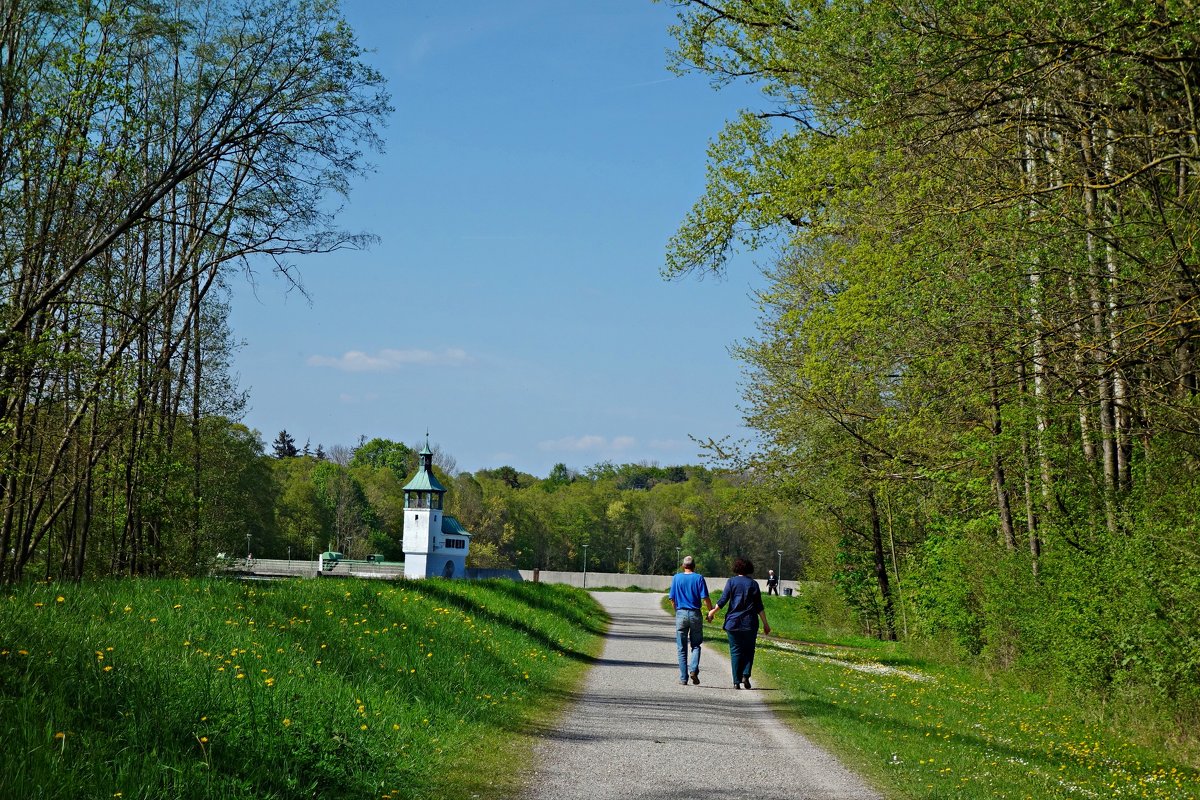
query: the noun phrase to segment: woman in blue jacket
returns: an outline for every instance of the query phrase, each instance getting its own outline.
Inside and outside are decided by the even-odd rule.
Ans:
[[[728,637],[734,685],[736,689],[752,689],[750,681],[760,617],[764,634],[769,635],[771,631],[762,601],[760,588],[752,577],[754,568],[751,561],[739,558],[734,561],[733,570],[735,576],[727,581],[716,606],[707,613],[708,620],[712,621],[718,609],[727,607],[723,627]]]

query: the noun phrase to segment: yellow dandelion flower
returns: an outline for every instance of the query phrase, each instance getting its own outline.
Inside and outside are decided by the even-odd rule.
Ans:
[[[66,738],[65,732],[57,732],[54,736],[55,740],[62,740]]]
[[[61,596],[57,596],[56,601],[56,602],[61,603],[65,602],[65,597],[60,595]]]
[[[285,718],[282,720],[282,724],[286,727],[291,725],[291,721],[290,718]]]

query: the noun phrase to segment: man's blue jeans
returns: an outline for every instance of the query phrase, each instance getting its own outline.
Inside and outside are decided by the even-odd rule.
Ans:
[[[703,637],[703,618],[700,610],[679,609],[676,613],[676,633],[678,660],[681,681],[686,681],[691,673],[698,673]],[[690,665],[688,653],[690,643]]]

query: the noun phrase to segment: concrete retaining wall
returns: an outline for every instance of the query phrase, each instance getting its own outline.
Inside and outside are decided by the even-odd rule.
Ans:
[[[226,562],[224,570],[266,577],[313,577],[317,574],[318,561],[277,559],[253,559],[248,562],[244,559],[231,559]]]
[[[498,569],[466,568],[466,578],[475,580],[492,579],[507,579],[514,580],[519,582],[523,580],[522,573],[515,569]]]

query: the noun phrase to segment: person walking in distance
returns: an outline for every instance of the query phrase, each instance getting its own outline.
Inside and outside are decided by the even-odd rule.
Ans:
[[[676,638],[678,662],[680,673],[679,684],[687,685],[689,678],[693,684],[699,684],[699,666],[703,636],[703,618],[700,610],[702,602],[711,614],[714,610],[704,577],[696,572],[694,558],[689,555],[682,560],[682,571],[674,575],[669,594],[675,613]]]
[[[734,689],[752,689],[750,681],[760,618],[764,634],[770,634],[770,628],[762,601],[759,585],[752,578],[754,566],[751,561],[739,558],[734,561],[733,570],[735,576],[727,581],[716,607],[709,610],[707,620],[712,621],[718,609],[727,607],[723,626],[728,636]]]
[[[773,569],[769,569],[768,575],[766,581],[769,596],[770,595],[778,595],[778,578]]]

